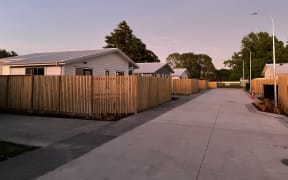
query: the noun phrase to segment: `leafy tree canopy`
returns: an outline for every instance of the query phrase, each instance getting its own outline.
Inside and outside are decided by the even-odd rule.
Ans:
[[[245,79],[249,78],[250,57],[249,48],[251,51],[251,78],[256,78],[261,76],[261,73],[266,63],[272,63],[273,52],[272,37],[267,32],[263,32],[255,33],[251,32],[242,39],[241,44],[242,49],[240,51],[236,52],[232,55],[231,59],[225,61],[224,64],[231,69],[230,80],[238,80],[242,77],[243,65],[244,60],[244,65]],[[284,46],[283,42],[278,40],[275,36],[275,45],[276,59],[276,63],[288,63],[288,48]]]
[[[133,34],[133,32],[125,21],[122,21],[118,26],[110,35],[106,36],[106,40],[104,41],[108,44],[103,48],[118,48],[121,50],[133,60],[138,63],[141,62],[158,62],[160,61],[156,55],[150,50],[147,49],[145,44],[138,38]]]
[[[10,52],[5,50],[6,49],[0,49],[0,58],[4,58],[8,57],[17,56],[17,53],[13,51]]]
[[[212,60],[208,55],[204,54],[195,54],[191,52],[181,54],[176,52],[169,55],[166,60],[168,64],[174,68],[187,68],[190,78],[198,78],[203,79],[214,80],[215,78],[215,67],[213,63],[212,64]]]

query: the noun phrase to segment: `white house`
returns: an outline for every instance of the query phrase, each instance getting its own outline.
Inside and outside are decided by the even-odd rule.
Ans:
[[[280,64],[276,64],[276,80],[278,77],[278,75],[288,75],[288,63],[282,63]],[[265,79],[273,79],[273,64],[266,64],[263,70],[261,75],[264,76]]]
[[[173,69],[174,73],[171,74],[173,80],[174,79],[188,79],[189,75],[188,77],[188,72],[186,68],[175,68]]]
[[[1,59],[2,63],[2,75],[127,75],[132,73],[131,69],[132,70],[138,68],[138,65],[120,50],[115,48],[107,48],[109,49],[73,51],[57,52],[38,53],[32,54]]]
[[[142,76],[148,76],[165,77],[171,77],[171,73],[173,73],[174,72],[172,68],[166,63],[137,63],[137,64],[139,68],[137,69],[135,69],[134,74]]]

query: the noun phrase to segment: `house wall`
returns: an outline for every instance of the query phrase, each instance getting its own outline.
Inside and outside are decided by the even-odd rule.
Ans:
[[[4,72],[3,70],[3,75],[25,75],[26,73],[26,67],[11,67],[11,68],[8,66],[4,66],[3,68]],[[59,66],[45,66],[44,69],[44,75],[61,75],[61,67]],[[29,67],[31,67],[30,65]]]
[[[61,75],[61,67],[59,66],[47,66],[49,67],[45,67],[45,75]]]
[[[267,67],[267,69],[264,74],[264,77],[267,79],[273,79],[273,74]]]
[[[158,70],[155,74],[160,75],[162,77],[168,77],[166,76],[170,77],[171,75],[171,73],[167,67],[168,66],[164,66],[164,67]]]
[[[2,68],[2,74],[0,75],[10,75],[10,67],[8,66],[3,65]]]
[[[10,75],[25,75],[25,67],[11,67],[10,70],[9,74],[10,72]]]
[[[186,71],[181,75],[182,80],[183,79],[187,79],[188,77],[188,75]]]
[[[88,59],[80,61],[74,62],[76,63],[71,63],[64,65],[64,74],[67,75],[75,75],[75,69],[78,68],[88,68],[93,70],[93,75],[105,75],[105,70],[109,70],[109,75],[116,75],[117,70],[118,71],[123,71],[125,75],[128,75],[128,71],[129,65],[127,61],[119,55],[116,53],[113,53],[101,56],[92,59]],[[85,65],[84,62],[88,62]]]

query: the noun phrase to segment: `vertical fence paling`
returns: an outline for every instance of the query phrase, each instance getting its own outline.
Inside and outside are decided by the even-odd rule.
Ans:
[[[17,111],[25,111],[41,113],[63,114],[100,117],[106,114],[123,114],[134,113],[153,107],[171,100],[171,79],[165,78],[148,77],[126,76],[103,77],[81,76],[0,76],[1,93],[0,96],[0,109],[9,109]]]
[[[8,80],[9,76],[0,76],[0,109],[4,109],[7,108],[8,98]]]
[[[92,110],[91,111],[92,105],[91,107],[92,102],[91,91],[91,76],[63,76],[61,77],[60,98],[60,112],[66,113],[81,114],[87,114],[87,115],[91,114]]]
[[[252,82],[251,86],[253,87],[251,87],[255,94],[263,94],[264,92],[264,85],[272,85],[274,84],[274,80],[272,79],[255,79],[250,82]]]
[[[8,88],[9,92],[8,93],[8,103],[7,105],[8,109],[12,109],[18,111],[32,111],[32,78],[34,77],[30,76],[9,76],[9,78],[8,83],[9,81]]]
[[[60,83],[60,76],[34,76],[33,87],[34,88],[33,93],[33,111],[36,112],[42,112],[55,113],[60,111],[60,102],[59,104],[60,98],[60,93],[59,89]]]
[[[172,83],[172,89],[173,94],[180,95],[189,95],[195,93],[199,91],[199,80],[197,79],[173,79],[171,85]]]
[[[208,88],[208,81],[206,80],[199,80],[199,88],[200,90],[204,90]]]
[[[217,88],[217,82],[208,82],[208,88]]]
[[[121,114],[136,113],[136,85],[135,85],[137,78],[133,76],[129,77],[125,76],[119,76],[111,77],[105,76],[107,77],[93,77],[93,111],[92,113],[96,116],[100,116],[106,114]]]
[[[283,75],[278,77],[278,99],[280,106],[284,109],[287,114],[288,112],[288,75]]]
[[[137,80],[137,94],[138,98],[137,99],[137,111],[144,111],[142,110],[148,109],[160,104],[167,102],[171,100],[171,79],[169,78],[146,77],[145,77],[138,77]]]

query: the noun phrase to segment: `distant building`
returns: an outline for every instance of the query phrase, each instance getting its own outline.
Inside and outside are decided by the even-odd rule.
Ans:
[[[188,70],[185,68],[175,68],[173,69],[174,73],[171,74],[172,78],[175,79],[185,79],[189,78],[188,74]]]
[[[172,68],[166,63],[137,63],[137,64],[139,68],[137,69],[135,69],[134,74],[142,76],[146,76],[163,77],[171,77],[171,73],[173,73],[174,72]]]
[[[1,59],[0,63],[1,67],[0,75],[125,75],[132,74],[133,69],[138,68],[138,65],[120,50],[115,48],[106,48],[108,49],[74,51],[56,52],[38,53]]]
[[[282,63],[280,64],[276,64],[276,79],[278,79],[278,75],[288,75],[288,63]],[[273,64],[266,64],[263,70],[261,75],[264,76],[265,79],[273,79]]]

